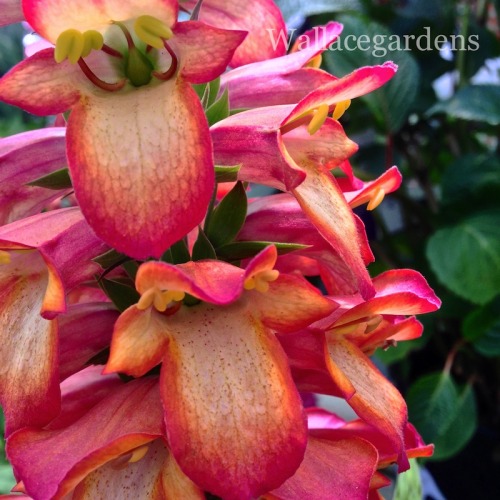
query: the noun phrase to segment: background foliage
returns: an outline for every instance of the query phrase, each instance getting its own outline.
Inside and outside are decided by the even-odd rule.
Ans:
[[[389,268],[414,268],[423,273],[443,301],[442,310],[428,318],[424,316],[425,332],[421,339],[402,344],[378,355],[408,401],[410,417],[426,441],[436,443],[436,454],[424,466],[431,472],[446,498],[500,498],[500,487],[496,478],[500,457],[500,360],[500,163],[499,154],[500,91],[498,70],[491,70],[484,81],[478,80],[477,72],[491,66],[491,59],[499,56],[498,1],[402,0],[277,0],[291,26],[304,29],[336,19],[344,24],[344,35],[386,35],[387,56],[377,56],[370,50],[330,50],[324,53],[323,67],[336,76],[343,76],[357,67],[392,60],[400,66],[397,76],[379,91],[354,101],[342,121],[347,132],[361,147],[351,161],[360,178],[372,178],[395,163],[404,174],[404,182],[400,191],[391,195],[374,213],[360,212],[366,224],[377,260],[370,270],[374,276]],[[22,58],[21,26],[0,28],[0,75]],[[0,103],[0,137],[42,126],[44,122]],[[445,59],[433,45],[438,35],[478,36],[479,50],[450,51]],[[388,35],[421,35],[429,32],[432,50],[420,50],[413,42],[411,51],[390,50]],[[13,482],[10,468],[0,455],[0,492],[8,492]],[[395,498],[410,498],[405,491],[415,480],[413,471],[396,489]],[[435,82],[439,79],[450,91],[447,99],[439,100]]]
[[[447,498],[500,498],[500,487],[496,478],[500,457],[499,427],[500,339],[500,161],[499,156],[500,92],[498,69],[486,71],[500,54],[498,20],[499,2],[434,0],[318,1],[310,4],[301,0],[278,0],[290,23],[309,27],[335,20],[345,24],[342,36],[385,35],[386,56],[381,50],[328,50],[323,55],[323,67],[336,76],[343,76],[359,66],[378,64],[390,59],[400,65],[397,76],[380,90],[354,101],[342,121],[347,132],[361,147],[352,162],[360,177],[372,177],[396,163],[405,177],[402,188],[391,196],[372,214],[361,212],[370,234],[377,261],[370,270],[374,276],[387,268],[404,267],[417,269],[425,275],[443,302],[442,310],[424,319],[425,332],[423,337],[376,355],[387,367],[408,402],[410,418],[426,440],[436,445],[435,455],[425,465]],[[477,50],[450,50],[443,56],[433,43],[442,34],[450,41],[453,34],[478,42]],[[410,51],[391,50],[389,35],[415,35]],[[417,37],[428,33],[431,50],[418,50]],[[446,99],[438,99],[443,87],[449,92]],[[427,39],[422,39],[419,47],[427,49]]]

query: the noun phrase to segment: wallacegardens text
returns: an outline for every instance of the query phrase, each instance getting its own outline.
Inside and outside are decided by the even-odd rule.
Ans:
[[[374,57],[385,57],[388,52],[417,50],[422,51],[441,50],[445,47],[453,51],[460,50],[475,51],[479,49],[478,35],[470,35],[466,38],[462,35],[453,35],[447,36],[442,34],[432,37],[430,27],[424,27],[425,33],[418,36],[414,35],[387,35],[379,34],[371,36],[364,34],[357,36],[352,34],[341,36],[328,46],[326,50],[335,51],[349,51],[360,50],[365,52],[370,51]],[[325,26],[313,27],[314,35],[303,34],[298,37],[294,44],[298,50],[309,48],[312,43],[316,43],[326,36]],[[283,30],[267,29],[275,50],[280,43],[285,44],[288,52],[291,47],[293,39],[297,30],[292,28],[288,33]]]

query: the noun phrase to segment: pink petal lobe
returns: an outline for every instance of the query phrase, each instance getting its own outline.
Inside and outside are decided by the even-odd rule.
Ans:
[[[332,105],[342,101],[358,97],[377,89],[393,77],[397,69],[396,65],[390,62],[387,62],[380,66],[366,67],[360,68],[345,76],[313,91],[302,100],[293,110],[283,123],[287,124],[291,122],[324,103]]]
[[[145,374],[161,362],[165,350],[168,342],[168,319],[152,308],[140,311],[136,306],[132,306],[121,314],[116,323],[112,339],[109,359],[105,369],[105,373],[121,372],[135,377],[139,377]]]
[[[181,69],[180,73],[184,79],[192,83],[206,83],[216,78],[224,72],[234,52],[244,39],[247,33],[243,31],[234,31],[212,27],[197,21],[186,21],[176,25],[174,29],[174,37],[171,42],[178,47],[180,54]]]
[[[293,192],[303,210],[322,235],[332,246],[351,271],[356,280],[359,291],[363,297],[368,298],[374,296],[374,290],[363,260],[361,252],[362,245],[359,238],[356,222],[353,214],[331,174],[318,168],[306,166],[305,170],[307,175],[303,183],[296,187]]]
[[[252,305],[253,310],[257,311],[262,321],[270,328],[283,333],[297,331],[330,314],[336,308],[333,302],[322,296],[320,292],[303,279],[296,276],[281,275],[278,279],[270,284],[269,291],[265,293],[251,292],[252,297],[248,299]]]
[[[184,291],[204,301],[219,304],[228,304],[236,300],[243,290],[244,273],[242,269],[222,261],[205,260],[177,265],[173,265],[162,262],[147,262],[141,265],[136,276],[136,289],[142,294],[151,288],[156,287],[162,290]]]
[[[32,251],[11,252],[11,263],[0,265],[0,306],[2,347],[0,351],[0,366],[2,366],[2,375],[0,379],[0,399],[5,415],[7,436],[18,428],[30,425],[44,425],[59,413],[59,392],[57,366],[57,323],[46,320],[39,314],[47,286],[48,278],[46,267],[41,257]]]
[[[274,336],[249,314],[240,303],[219,309],[207,303],[182,310],[169,318],[170,338],[161,373],[161,388],[167,431],[172,451],[177,461],[186,474],[202,488],[227,499],[237,499],[255,497],[278,486],[295,472],[302,459],[306,443],[306,430],[301,402],[291,378],[285,356]]]
[[[59,169],[64,168],[66,164],[65,141],[65,128],[55,127],[25,132],[8,137],[3,138],[0,145],[0,162],[2,166],[0,172],[0,224],[6,224],[40,212],[52,201],[62,195],[66,194],[69,190],[59,191],[27,185],[28,183]]]
[[[0,26],[4,26],[10,24],[21,22],[24,18],[24,17],[20,0],[0,0]]]
[[[286,36],[287,30],[281,12],[272,0],[205,0],[201,9],[199,19],[205,23],[227,29],[248,31],[248,35],[244,42],[237,50],[231,61],[231,66],[235,67],[280,56],[286,53],[287,48],[284,40],[279,36],[279,32]],[[188,0],[185,4],[191,9],[196,4],[196,0]],[[276,33],[276,39],[271,38],[269,30]]]
[[[107,96],[105,100],[92,95],[82,99],[71,113],[67,135],[69,165],[77,198],[88,222],[101,238],[119,251],[135,258],[160,257],[167,248],[203,220],[212,191],[214,180],[212,150],[205,116],[194,90],[180,79],[166,82],[154,87],[142,87],[129,93]]]
[[[106,464],[90,473],[76,488],[72,500],[82,500],[92,498],[120,498],[120,500],[154,499],[175,498],[190,500],[203,500],[205,496],[182,472],[161,439],[157,439],[149,445],[145,457],[134,463],[129,464],[124,468],[117,467],[113,462]]]
[[[83,75],[77,65],[72,65],[67,61],[57,64],[54,59],[54,49],[50,48],[39,51],[29,58],[21,62],[0,79],[0,100],[9,104],[17,106],[31,113],[43,116],[62,113],[71,108],[80,98],[80,88],[79,81]]]
[[[89,360],[109,346],[113,330],[113,326],[118,316],[118,312],[111,303],[87,303],[69,306],[67,313],[59,317],[59,368],[61,381],[81,370]]]
[[[399,470],[403,471],[409,468],[408,460],[404,452],[404,431],[407,421],[407,410],[405,402],[401,395],[393,385],[386,379],[366,356],[352,343],[338,336],[329,335],[327,339],[328,347],[328,368],[333,379],[340,382],[339,387],[344,386],[344,379],[349,380],[355,390],[354,395],[346,394],[348,402],[357,414],[364,420],[378,429],[392,444],[397,451]]]
[[[22,478],[27,492],[40,500],[46,500],[63,497],[74,489],[81,480],[94,470],[106,463],[138,447],[146,444],[162,435],[162,412],[159,402],[158,385],[156,379],[147,378],[130,382],[111,392],[73,424],[66,428],[51,430],[22,429],[11,436],[7,445],[7,453],[13,465],[16,476]]]
[[[23,0],[23,9],[27,21],[40,35],[54,43],[62,32],[69,29],[75,29],[82,32],[89,30],[97,30],[103,33],[109,28],[111,21],[125,21],[136,18],[142,15],[149,15],[159,19],[170,26],[176,21],[178,9],[177,0],[149,0],[145,2],[138,0],[133,0],[125,2],[118,0],[91,0],[75,4],[62,0],[41,1],[37,0]]]
[[[371,478],[376,470],[378,454],[375,448],[368,442],[358,438],[331,440],[318,439],[313,437],[309,438],[304,460],[296,473],[281,486],[263,497],[267,500],[299,500],[307,498],[309,500],[323,500],[328,498],[338,500],[359,500],[367,498]]]

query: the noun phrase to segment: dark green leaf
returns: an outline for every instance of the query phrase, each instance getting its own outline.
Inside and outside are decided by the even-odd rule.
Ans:
[[[350,15],[339,16],[339,21],[345,26],[338,43],[334,45],[333,50],[326,51],[323,55],[327,69],[336,76],[343,76],[362,66],[378,65],[390,59],[398,65],[398,72],[392,79],[381,88],[362,97],[385,131],[396,132],[404,124],[411,110],[419,88],[419,68],[414,58],[409,51],[399,50],[395,43],[392,45],[391,32],[385,27],[366,18]],[[345,46],[343,41],[351,40],[349,47]],[[368,43],[359,43],[360,40],[368,40]]]
[[[221,201],[214,210],[210,218],[206,232],[207,236],[215,248],[217,248],[230,242],[234,239],[240,230],[245,220],[247,211],[247,198],[245,189],[242,182],[237,182],[233,188]]]
[[[490,210],[473,215],[454,226],[439,230],[429,239],[427,247],[427,257],[433,270],[442,284],[458,295],[474,303],[482,305],[488,302],[500,292],[500,210]]]
[[[102,289],[111,300],[118,310],[122,312],[132,305],[136,304],[141,296],[139,294],[134,287],[121,281],[115,280],[104,279],[97,281]]]
[[[229,116],[229,96],[227,88],[226,88],[220,98],[216,100],[213,104],[208,107],[206,111],[206,115],[209,125],[211,126]]]
[[[209,83],[208,85],[209,93],[207,103],[207,107],[208,107],[215,103],[220,87],[220,77],[219,77]]]
[[[464,338],[472,342],[475,349],[481,354],[488,357],[493,357],[500,356],[500,297],[498,297],[487,305],[474,311],[468,315],[462,325]]]
[[[448,101],[436,104],[428,111],[428,115],[439,113],[445,113],[451,117],[465,120],[485,122],[491,125],[496,125],[500,124],[500,86],[496,85],[469,85],[461,89]]]
[[[162,260],[170,263],[177,264],[185,263],[191,260],[190,254],[186,244],[184,240],[180,240],[173,245],[172,245],[168,251],[162,256]]]
[[[200,102],[203,98],[204,97],[207,86],[207,84],[193,84],[192,86],[195,91],[197,94],[200,100]]]
[[[105,270],[122,263],[126,260],[130,259],[130,258],[114,249],[112,249],[92,259],[95,262],[101,266]]]
[[[470,207],[471,199],[478,200],[488,198],[499,200],[497,195],[500,191],[500,158],[490,155],[466,155],[459,158],[448,167],[443,176],[441,183],[443,189],[442,194],[443,203],[447,204],[451,204],[463,202],[468,202]]]
[[[288,21],[292,19],[296,19],[298,16],[305,17],[326,12],[343,12],[347,10],[355,10],[359,11],[361,8],[361,3],[357,0],[317,0],[313,1],[309,0],[275,0],[283,14],[284,18]]]
[[[421,434],[425,442],[435,444],[435,451],[432,459],[441,460],[452,456],[465,446],[476,430],[477,424],[476,405],[473,391],[469,385],[459,388],[447,373],[433,373],[423,377],[413,384],[409,390],[407,400],[409,412],[409,419]]]
[[[63,168],[41,177],[26,184],[32,186],[43,187],[49,189],[56,190],[67,189],[72,187],[72,182],[67,168]]]
[[[220,166],[216,165],[215,168],[216,182],[219,183],[229,182],[233,182],[237,181],[238,177],[238,173],[241,168],[241,164],[234,166]]]
[[[276,246],[279,255],[283,255],[298,250],[308,248],[307,245],[261,241],[243,241],[241,242],[235,242],[227,244],[217,249],[217,255],[225,259],[233,261],[247,258],[251,258],[270,245]]]
[[[198,237],[193,247],[192,257],[194,261],[206,259],[215,259],[217,258],[215,250],[210,241],[205,233],[202,228],[199,228],[199,232]]]

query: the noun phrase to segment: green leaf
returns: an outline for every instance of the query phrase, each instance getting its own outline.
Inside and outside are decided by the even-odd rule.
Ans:
[[[193,84],[192,86],[195,91],[197,94],[200,100],[201,101],[202,101],[205,95],[207,84]]]
[[[122,263],[130,259],[130,258],[114,249],[112,249],[92,259],[92,261],[98,264],[105,270],[109,269]]]
[[[410,459],[410,469],[403,473],[397,476],[396,486],[393,498],[393,500],[422,500],[423,494],[419,467],[416,459]]]
[[[210,218],[206,232],[207,236],[215,248],[217,248],[230,242],[234,239],[240,230],[245,220],[247,211],[247,197],[245,189],[242,182],[237,182],[233,188],[220,202],[214,210]]]
[[[432,460],[442,460],[453,456],[465,446],[475,432],[477,425],[476,403],[472,389],[469,384],[462,388],[457,386],[448,373],[432,373],[421,378],[411,386],[407,398],[409,413],[409,419],[421,434],[426,443],[434,443],[435,451]]]
[[[104,279],[98,281],[99,285],[120,312],[122,312],[132,305],[136,304],[139,301],[140,297],[139,293],[129,284],[119,280]]]
[[[462,325],[462,329],[464,338],[471,341],[477,352],[487,357],[495,357],[500,356],[500,296],[484,307],[478,309],[467,315]]]
[[[234,182],[238,180],[238,173],[241,168],[241,164],[233,166],[220,166],[216,165],[215,170],[216,182],[219,183],[230,182]]]
[[[206,115],[209,125],[211,126],[229,116],[229,96],[227,86],[220,98],[218,99],[206,109]]]
[[[357,0],[316,0],[313,2],[310,0],[275,0],[275,2],[279,7],[283,14],[284,18],[288,21],[292,19],[296,19],[298,16],[305,17],[326,12],[343,12],[347,10],[361,10],[361,3]]]
[[[206,259],[217,259],[217,256],[215,250],[207,236],[200,226],[198,237],[193,247],[192,257],[194,261]]]
[[[215,103],[220,87],[220,77],[219,77],[209,82],[208,87],[209,91],[207,103],[207,107],[208,107]]]
[[[308,248],[308,245],[295,244],[289,243],[283,243],[264,241],[244,241],[240,242],[236,242],[230,243],[218,248],[217,251],[218,256],[231,261],[239,260],[247,258],[251,258],[270,245],[274,245],[277,249],[279,255],[283,255],[298,250]]]
[[[16,482],[12,471],[12,467],[7,463],[0,463],[0,494],[6,494],[10,493],[11,489],[15,486]]]
[[[191,260],[188,248],[184,240],[181,239],[169,248],[162,257],[161,260],[165,261],[170,263],[177,264],[185,263]]]
[[[393,34],[387,28],[364,17],[351,15],[339,16],[339,21],[345,26],[338,43],[334,44],[334,48],[324,52],[323,56],[327,69],[336,76],[343,76],[362,66],[381,65],[384,61],[391,60],[398,65],[398,71],[394,77],[382,87],[360,98],[366,103],[386,132],[397,132],[405,122],[414,104],[420,84],[420,75],[418,65],[411,53],[403,50],[394,42],[395,38],[390,38]],[[350,51],[343,41],[352,40],[349,45]],[[360,43],[363,39],[368,43]]]
[[[433,270],[441,283],[458,295],[474,303],[481,305],[485,304],[498,294],[500,290],[500,210],[496,209],[479,213],[467,218],[454,226],[439,230],[429,239],[427,247],[427,257]]]
[[[443,176],[441,182],[443,203],[448,205],[467,201],[470,207],[471,197],[475,200],[486,199],[491,199],[497,201],[500,190],[500,159],[492,155],[474,155],[470,154],[459,157],[448,167]]]
[[[49,189],[56,190],[67,189],[72,187],[72,182],[67,167],[62,169],[58,170],[27,183],[27,185],[41,187]]]
[[[500,124],[500,86],[496,85],[470,85],[460,89],[450,100],[437,104],[430,109],[427,114],[432,115],[438,113],[445,113],[450,117],[473,121],[485,122],[491,125],[496,125]]]

